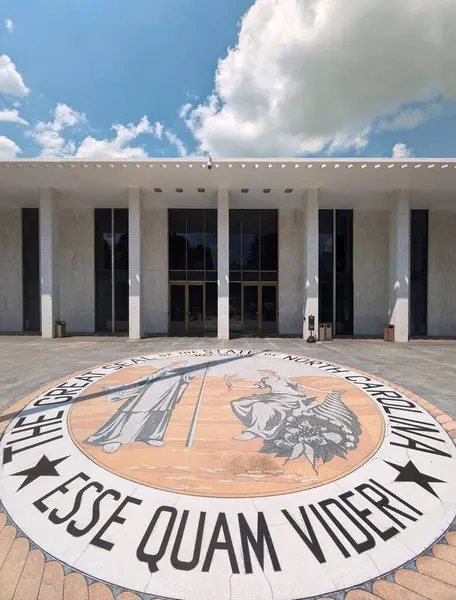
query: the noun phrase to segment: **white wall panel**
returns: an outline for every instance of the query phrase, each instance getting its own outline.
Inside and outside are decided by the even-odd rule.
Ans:
[[[456,211],[440,210],[429,210],[428,285],[428,336],[456,336]]]
[[[76,208],[74,209],[60,209],[59,214],[59,229],[60,303],[60,317],[67,322],[67,331],[74,333],[89,333],[95,330],[95,285],[94,262],[94,208]]]
[[[168,332],[168,221],[167,208],[158,210],[144,210],[142,214],[143,219],[142,230],[143,241],[142,254],[143,282],[143,296],[142,300],[145,320],[145,332],[151,334],[162,334]]]
[[[21,209],[0,209],[0,332],[13,332],[22,331],[23,327],[22,308],[23,304],[22,299],[22,239]]]
[[[386,210],[354,210],[353,223],[354,314],[354,335],[382,335],[384,324],[388,323],[389,289],[389,231],[390,213]]]

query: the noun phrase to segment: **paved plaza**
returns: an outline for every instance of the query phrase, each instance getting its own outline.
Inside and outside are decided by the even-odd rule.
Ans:
[[[296,600],[306,598],[332,600],[448,600],[456,598],[456,341],[423,341],[391,344],[378,340],[341,340],[311,344],[297,338],[246,338],[224,342],[209,338],[153,338],[137,341],[116,337],[74,337],[46,340],[38,337],[0,336],[0,455],[0,600],[150,600],[154,598],[189,600]]]

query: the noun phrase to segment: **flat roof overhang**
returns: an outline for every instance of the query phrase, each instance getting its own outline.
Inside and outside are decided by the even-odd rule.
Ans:
[[[181,159],[117,160],[45,159],[14,159],[0,161],[0,198],[21,199],[38,196],[40,187],[51,187],[60,193],[78,196],[92,196],[123,193],[129,186],[142,188],[145,193],[152,195],[157,188],[168,194],[178,194],[177,190],[194,195],[200,189],[215,193],[219,187],[229,188],[234,194],[246,190],[259,193],[266,189],[270,190],[271,195],[283,195],[286,190],[294,195],[299,194],[310,188],[317,188],[323,193],[333,194],[374,195],[390,193],[398,189],[409,189],[418,194],[456,196],[456,159],[235,159],[214,160],[212,169],[207,169],[207,158],[190,157]]]

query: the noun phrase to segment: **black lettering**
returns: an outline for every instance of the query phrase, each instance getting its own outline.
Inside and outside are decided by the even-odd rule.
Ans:
[[[263,512],[258,512],[257,531],[257,536],[255,537],[242,513],[238,513],[238,517],[245,570],[247,574],[253,573],[250,551],[250,547],[252,548],[263,571],[264,571],[264,558],[265,542],[269,554],[274,571],[281,571],[280,564],[275,549]]]
[[[85,492],[86,491],[91,488],[95,488],[97,492],[101,492],[103,490],[103,486],[99,483],[95,481],[90,483],[84,487],[77,493],[73,507],[69,513],[63,517],[58,515],[57,509],[53,509],[49,514],[49,519],[52,523],[56,524],[60,524],[64,522],[73,516],[77,513],[81,506],[82,498]]]
[[[55,493],[60,492],[65,495],[69,491],[67,486],[74,481],[80,478],[85,481],[90,480],[89,476],[82,472],[80,473],[74,476],[67,481],[61,484],[37,500],[33,504],[39,511],[43,513],[47,511],[49,507],[43,503],[47,499]]]
[[[68,524],[66,529],[69,534],[75,537],[81,537],[87,533],[98,523],[100,516],[100,505],[102,500],[109,495],[113,497],[117,501],[120,499],[121,495],[118,491],[112,489],[108,489],[103,492],[95,499],[92,509],[92,518],[88,525],[82,528],[76,527],[76,520],[71,520]]]
[[[18,433],[15,429],[20,429],[23,431],[31,428],[33,429],[36,425],[43,426],[47,423],[51,422],[55,425],[55,421],[61,421],[64,413],[63,411],[59,411],[56,416],[54,416],[46,419],[46,415],[39,415],[35,421],[27,421],[31,417],[26,416],[24,417],[20,417],[14,426],[12,433]],[[37,429],[39,430],[39,426]]]
[[[437,434],[441,433],[435,424],[422,422],[423,423],[402,417],[390,417],[390,423],[392,423],[392,431],[402,431],[444,443],[444,440],[441,439],[432,435],[427,435],[430,433]]]
[[[354,489],[370,502],[379,510],[397,525],[403,529],[406,529],[406,525],[393,514],[394,513],[408,519],[415,523],[417,519],[412,515],[408,514],[401,510],[391,505],[389,497],[367,483],[358,486]],[[372,497],[366,493],[366,490],[372,490],[379,498],[377,499]],[[408,508],[410,508],[421,516],[421,513],[406,503]],[[376,483],[373,479],[369,481]],[[382,488],[385,492],[384,488]]]
[[[164,557],[177,516],[177,511],[174,507],[164,506],[160,506],[156,511],[137,549],[137,558],[142,562],[147,562],[150,572],[153,573],[158,571],[158,562]],[[170,517],[167,525],[166,530],[161,542],[160,547],[157,553],[153,554],[145,552],[145,547],[162,513],[169,513]]]
[[[310,504],[309,507],[315,515],[335,544],[339,549],[345,558],[351,557],[349,553],[334,533],[332,529],[320,513],[319,513],[314,505]]]
[[[114,545],[114,543],[106,541],[102,537],[113,523],[117,523],[122,525],[126,519],[120,516],[121,512],[128,503],[139,505],[142,503],[142,500],[129,496],[127,496],[118,507],[111,516],[94,537],[89,544],[95,545],[97,547],[110,551]]]
[[[400,531],[393,526],[385,531],[380,530],[375,524],[371,522],[368,517],[373,513],[368,509],[359,509],[350,502],[349,498],[355,495],[350,491],[342,494],[339,497],[342,501],[346,503],[348,507],[368,525],[384,542],[395,536]]]
[[[390,442],[392,446],[396,446],[418,451],[425,453],[429,453],[445,457],[451,458],[450,454],[442,450],[433,447],[423,442],[415,440],[402,433],[396,432],[393,427],[391,432],[395,435],[407,440],[407,444],[401,444],[397,442]],[[438,441],[445,443],[443,440],[435,440]]]
[[[189,514],[189,510],[184,510],[181,519],[172,551],[171,556],[171,563],[173,567],[179,570],[189,571],[195,568],[199,562],[201,554],[202,542],[206,517],[206,512],[201,512],[200,514],[194,546],[194,552],[191,561],[183,561],[179,559],[178,555],[184,535]]]
[[[375,539],[367,529],[355,519],[347,509],[335,499],[330,498],[319,503],[319,505],[345,537],[350,543],[356,551],[360,554],[375,547]],[[332,512],[329,508],[330,505],[335,505],[359,530],[366,538],[363,542],[357,542]]]
[[[299,510],[306,529],[305,532],[298,523],[292,517],[286,509],[282,509],[282,512],[292,526],[301,538],[312,553],[317,559],[320,564],[326,562],[326,559],[324,555],[307,514],[303,506],[299,506]]]
[[[3,464],[7,464],[12,461],[14,455],[28,450],[39,446],[47,444],[59,439],[63,438],[63,435],[59,435],[48,439],[40,441],[21,448],[12,448],[12,446],[8,446],[4,448],[3,455]],[[14,440],[17,441],[22,441],[20,440]]]
[[[226,517],[225,513],[219,513],[209,545],[206,557],[202,569],[203,572],[208,572],[210,569],[215,550],[226,550],[230,561],[231,569],[233,574],[239,574],[239,569]],[[218,539],[221,532],[223,533],[224,541],[219,541]]]

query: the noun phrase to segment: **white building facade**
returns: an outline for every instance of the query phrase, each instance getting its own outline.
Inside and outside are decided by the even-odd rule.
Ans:
[[[0,333],[31,332],[54,338],[56,321],[65,320],[68,334],[126,334],[135,339],[152,335],[215,335],[222,339],[243,335],[309,335],[309,316],[314,316],[317,337],[320,323],[329,323],[335,336],[380,337],[386,324],[394,325],[395,341],[404,342],[413,337],[456,337],[456,161],[406,160],[219,160],[209,170],[205,160],[195,159],[133,161],[13,160],[0,163]]]

